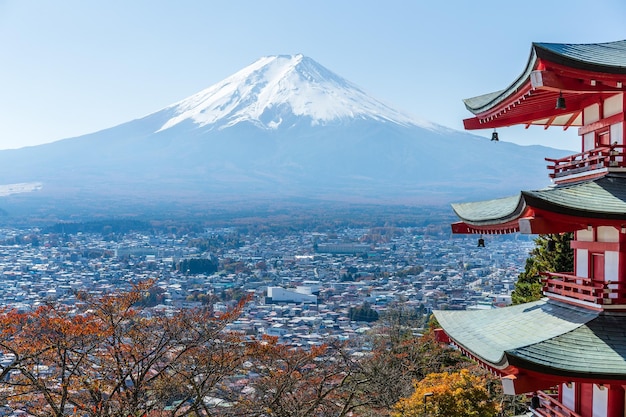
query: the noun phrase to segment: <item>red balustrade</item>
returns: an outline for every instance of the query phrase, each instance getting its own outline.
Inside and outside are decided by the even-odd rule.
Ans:
[[[600,305],[626,305],[626,283],[620,282],[602,281],[576,276],[570,273],[554,273],[546,272],[540,274],[546,277],[542,279],[543,291],[545,295],[555,294],[577,300],[589,302]]]
[[[582,417],[577,413],[570,410],[561,403],[554,397],[541,391],[538,391],[538,395],[540,399],[541,407],[530,410],[534,416],[550,417]]]
[[[553,172],[549,173],[550,178],[556,179],[575,174],[606,168],[622,168],[626,167],[626,162],[624,156],[624,145],[616,145],[599,147],[583,152],[558,159],[548,158],[544,159],[552,164],[546,167]]]

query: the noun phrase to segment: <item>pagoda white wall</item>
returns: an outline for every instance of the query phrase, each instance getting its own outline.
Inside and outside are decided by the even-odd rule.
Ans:
[[[576,249],[576,255],[575,253],[576,261],[575,263],[576,267],[575,275],[584,278],[588,278],[589,270],[589,253],[587,249]]]
[[[610,226],[601,226],[597,228],[597,242],[610,242],[615,243],[619,242],[619,231],[617,228]]]
[[[618,274],[619,252],[615,251],[605,251],[605,281],[617,281],[619,277]]]
[[[600,108],[598,104],[594,104],[592,105],[584,108],[583,113],[583,117],[584,125],[587,125],[596,122],[600,120]]]
[[[580,230],[576,231],[575,237],[577,241],[593,242],[594,240],[594,235],[593,230],[581,229],[583,230]]]
[[[593,387],[592,417],[606,417],[608,409],[608,388],[594,384]]]
[[[625,144],[624,139],[624,130],[623,121],[618,123],[610,126],[610,139],[612,144],[623,145]],[[615,161],[621,165],[624,160],[624,156],[620,155],[615,157]],[[623,149],[618,148],[617,151],[623,151]]]
[[[583,109],[583,123],[585,126],[611,116],[624,112],[624,97],[622,92],[604,100],[601,114],[599,105],[595,104],[588,106]],[[624,144],[624,138],[623,123],[621,122],[610,126],[610,137],[611,143]],[[596,132],[590,132],[583,135],[583,151],[589,150],[595,148]]]
[[[620,144],[624,143],[623,142],[623,122],[621,122],[610,126],[610,134],[612,142],[616,141]]]
[[[623,93],[620,93],[608,98],[604,100],[604,113],[603,117],[605,118],[623,112],[624,108],[623,107]]]
[[[588,278],[589,274],[589,250],[582,248],[576,248],[575,251],[575,275],[584,278]],[[594,232],[586,229],[582,229],[575,232],[575,238],[577,241],[592,242],[594,241]]]
[[[585,151],[596,148],[595,147],[595,132],[591,132],[586,134],[583,136],[583,151]]]
[[[596,122],[600,120],[600,114],[599,110],[600,108],[598,104],[594,104],[583,109],[583,124],[586,125]],[[582,136],[583,141],[583,145],[582,152],[595,148],[595,132],[588,132]]]
[[[561,403],[566,407],[571,410],[576,410],[575,397],[575,383],[571,382],[573,383],[567,384],[561,384]]]

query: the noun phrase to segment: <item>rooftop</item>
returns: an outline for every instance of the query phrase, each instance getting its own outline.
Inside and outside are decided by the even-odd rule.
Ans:
[[[600,312],[570,305],[553,300],[543,299],[535,302],[498,309],[498,314],[488,311],[459,312],[455,311],[434,311],[436,318],[454,343],[467,350],[495,368],[502,370],[511,365],[556,375],[576,377],[592,376],[598,380],[622,379],[626,373],[626,313]]]

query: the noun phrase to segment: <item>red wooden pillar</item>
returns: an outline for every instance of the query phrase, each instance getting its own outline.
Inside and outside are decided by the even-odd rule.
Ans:
[[[626,145],[626,121],[622,121],[622,145]],[[626,113],[626,94],[622,93],[622,114]],[[622,152],[625,148],[618,148],[618,151]]]
[[[610,385],[609,387],[607,403],[607,412],[606,417],[624,417],[625,393],[623,386],[619,385]]]
[[[593,383],[581,383],[576,385],[579,387],[578,394],[577,403],[577,412],[582,416],[587,417],[591,417],[593,414]]]
[[[622,233],[621,229],[620,227],[619,240],[618,271],[618,288],[621,290],[626,288],[626,233]],[[621,294],[617,297],[621,298],[625,296]]]

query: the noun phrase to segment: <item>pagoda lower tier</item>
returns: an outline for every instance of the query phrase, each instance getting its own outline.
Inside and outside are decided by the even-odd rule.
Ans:
[[[476,358],[495,372],[504,375],[515,375],[520,384],[526,372],[540,373],[544,375],[542,380],[535,379],[523,392],[549,388],[560,382],[581,381],[591,377],[596,384],[626,383],[626,312],[597,311],[546,298],[539,301],[493,310],[462,311],[442,310],[433,312],[453,343]]]
[[[623,414],[626,379],[626,313],[597,311],[549,299],[543,299],[535,302],[494,310],[472,311],[434,311],[435,316],[445,332],[439,331],[439,339],[453,344],[493,373],[502,377],[504,393],[513,395],[540,391],[544,410],[536,415],[559,415],[578,416],[573,410],[582,405],[604,411],[597,415],[614,416]],[[568,414],[549,413],[550,408],[566,410]],[[558,391],[558,396],[550,396],[543,392],[550,390]],[[581,401],[580,395],[590,397]],[[582,415],[596,415],[582,411]]]

